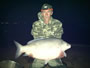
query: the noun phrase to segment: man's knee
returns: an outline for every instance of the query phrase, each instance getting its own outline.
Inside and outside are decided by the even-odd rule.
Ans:
[[[41,60],[35,59],[31,66],[29,67],[32,68],[40,68],[44,67],[45,63],[43,60]]]
[[[54,67],[63,65],[62,61],[61,61],[58,59],[54,60],[52,60],[48,62],[49,66]]]

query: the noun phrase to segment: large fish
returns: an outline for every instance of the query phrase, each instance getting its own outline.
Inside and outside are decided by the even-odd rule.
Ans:
[[[47,38],[49,39],[39,39],[33,40],[27,43],[27,45],[22,46],[22,45],[15,41],[14,41],[17,47],[17,50],[16,57],[18,57],[23,53],[25,53],[27,56],[39,59],[43,60],[48,61],[53,59],[62,58],[65,56],[66,56],[66,55],[65,51],[70,48],[71,48],[71,45],[61,39],[51,38]]]

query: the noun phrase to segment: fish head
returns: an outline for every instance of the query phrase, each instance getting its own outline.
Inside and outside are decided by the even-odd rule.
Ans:
[[[71,48],[71,45],[70,44],[66,42],[62,42],[62,46],[61,47],[63,51],[65,51]]]

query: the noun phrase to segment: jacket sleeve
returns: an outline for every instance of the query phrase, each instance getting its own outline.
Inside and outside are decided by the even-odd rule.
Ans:
[[[31,35],[35,38],[33,39],[40,38],[43,36],[41,30],[41,29],[40,25],[37,21],[33,23],[31,31]]]
[[[58,20],[56,20],[56,23],[53,27],[54,37],[58,38],[62,38],[63,30],[62,23]]]

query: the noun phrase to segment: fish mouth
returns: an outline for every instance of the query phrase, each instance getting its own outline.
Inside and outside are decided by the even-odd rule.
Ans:
[[[66,50],[71,48],[71,45],[69,44]]]
[[[71,45],[69,43],[69,48],[71,48]]]

